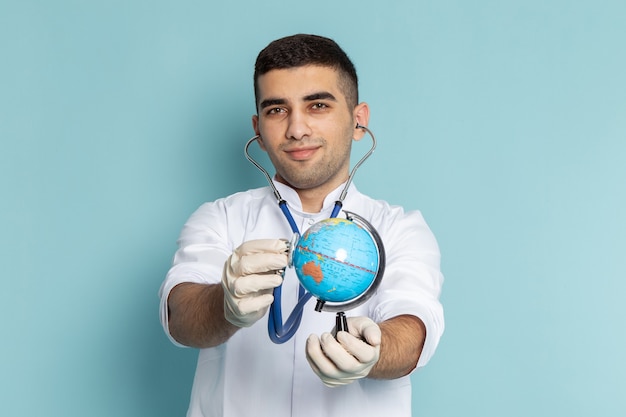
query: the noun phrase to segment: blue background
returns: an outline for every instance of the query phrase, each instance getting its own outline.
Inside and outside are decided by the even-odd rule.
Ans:
[[[0,347],[0,413],[4,416],[183,416],[194,370],[196,352],[171,346],[158,325],[157,292],[175,249],[175,241],[185,219],[204,201],[265,183],[242,156],[242,145],[252,134],[252,67],[256,53],[272,39],[297,32],[312,32],[336,38],[355,61],[361,78],[361,97],[372,106],[371,126],[380,146],[355,180],[364,193],[422,211],[440,242],[446,279],[443,297],[448,327],[432,363],[414,375],[414,415],[419,416],[626,416],[626,305],[626,161],[626,3],[622,1],[439,1],[407,0],[387,2],[322,0],[315,2],[192,1],[0,1],[0,228],[2,340]]]

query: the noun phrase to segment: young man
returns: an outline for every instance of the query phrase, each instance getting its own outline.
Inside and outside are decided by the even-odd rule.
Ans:
[[[161,319],[165,330],[176,344],[200,348],[188,416],[343,416],[409,416],[411,412],[410,371],[429,362],[443,331],[443,311],[438,299],[443,279],[439,267],[439,252],[436,241],[420,214],[365,197],[351,184],[343,207],[367,219],[381,235],[387,254],[386,272],[374,297],[347,313],[349,331],[330,336],[335,322],[335,313],[315,312],[313,300],[305,307],[300,328],[292,339],[282,344],[272,344],[267,333],[266,313],[273,300],[272,290],[282,284],[283,308],[289,312],[297,301],[298,281],[290,268],[283,281],[281,271],[287,266],[286,241],[293,234],[269,187],[246,191],[201,206],[187,222],[181,234],[174,262],[161,288]],[[251,121],[263,150],[267,152],[276,172],[273,182],[285,200],[300,231],[329,216],[349,175],[351,143],[362,138],[370,116],[367,103],[359,103],[356,71],[347,56],[333,40],[313,35],[296,35],[271,42],[257,57],[254,78],[257,112]]]

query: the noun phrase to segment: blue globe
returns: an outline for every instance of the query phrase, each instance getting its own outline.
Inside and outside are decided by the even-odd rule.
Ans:
[[[304,288],[319,300],[333,302],[345,302],[356,298],[365,293],[375,279],[379,266],[379,252],[376,244],[370,233],[360,225],[350,220],[338,218],[329,218],[313,225],[301,236],[293,252],[293,264],[297,275]]]

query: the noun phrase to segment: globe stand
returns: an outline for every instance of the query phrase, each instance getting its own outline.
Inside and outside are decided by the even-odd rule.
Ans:
[[[338,332],[342,331],[349,332],[348,328],[347,319],[344,312],[338,312],[336,316],[335,335],[334,333],[335,338]]]
[[[336,337],[337,332],[344,331],[348,332],[347,318],[344,311],[339,311],[336,315],[336,322],[334,336]],[[318,299],[316,304],[315,311],[320,312],[324,311],[324,306],[326,302]]]

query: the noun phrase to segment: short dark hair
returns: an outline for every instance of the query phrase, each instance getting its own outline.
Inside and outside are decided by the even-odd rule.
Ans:
[[[354,108],[358,103],[358,80],[355,67],[347,55],[336,42],[331,39],[317,35],[303,34],[297,34],[273,41],[260,52],[256,59],[254,75],[254,84],[255,100],[258,107],[258,77],[274,69],[285,69],[311,65],[329,67],[339,71],[339,78],[340,86],[350,107]]]

